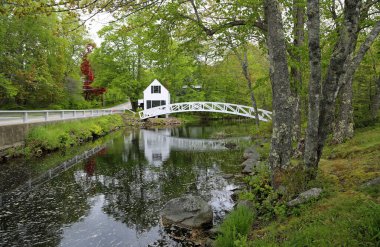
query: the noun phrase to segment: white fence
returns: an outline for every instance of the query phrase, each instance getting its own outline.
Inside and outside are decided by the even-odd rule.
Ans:
[[[75,119],[95,117],[99,116],[124,113],[128,109],[96,109],[94,110],[45,110],[13,111],[4,111],[0,110],[0,125],[12,125],[26,123],[35,123],[42,122],[57,121],[71,119]]]

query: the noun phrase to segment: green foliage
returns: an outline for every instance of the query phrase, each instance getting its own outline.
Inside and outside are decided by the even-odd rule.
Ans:
[[[248,189],[239,195],[240,199],[244,200],[248,200],[252,202],[256,213],[257,219],[261,221],[267,221],[271,220],[275,218],[284,218],[286,215],[286,207],[281,200],[282,196],[279,192],[275,191],[270,184],[270,171],[268,165],[263,163],[261,163],[255,167],[254,170],[255,175],[243,178],[248,185]]]
[[[253,223],[254,218],[254,214],[251,209],[243,206],[239,206],[233,211],[228,215],[221,225],[219,229],[220,233],[215,241],[215,247],[228,247],[239,246],[238,243],[244,239],[244,236],[247,236]]]
[[[85,42],[83,38],[85,32],[84,28],[80,28],[75,32],[67,32],[78,24],[78,20],[75,16],[64,12],[55,14],[45,15],[33,15],[17,16],[7,13],[0,13],[0,39],[10,41],[0,43],[0,108],[7,109],[15,109],[24,107],[28,109],[39,108],[45,108],[52,104],[66,108],[70,108],[70,103],[80,98],[81,84],[79,80],[79,58],[82,51],[82,46]]]
[[[123,125],[122,117],[119,115],[110,115],[96,118],[78,121],[74,121],[52,124],[44,126],[38,126],[30,130],[26,139],[26,145],[31,155],[40,155],[46,152],[49,152],[60,149],[65,149],[72,146],[80,144],[97,137],[105,134]]]

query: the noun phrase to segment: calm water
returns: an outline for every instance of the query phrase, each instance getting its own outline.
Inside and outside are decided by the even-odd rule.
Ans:
[[[155,130],[139,130],[119,132],[101,145],[81,148],[91,150],[76,156],[79,148],[73,149],[71,157],[64,162],[42,161],[0,165],[0,210],[0,246],[182,246],[169,237],[159,223],[159,212],[168,200],[187,194],[200,195],[213,207],[215,224],[234,206],[231,198],[232,190],[237,187],[237,181],[224,179],[223,174],[238,172],[241,161],[242,147],[250,142],[244,136],[249,131],[251,124],[238,125],[227,124],[201,127],[197,126]],[[225,148],[226,143],[237,143],[237,148],[230,150]],[[220,140],[210,139],[214,137],[222,137],[227,139]]]

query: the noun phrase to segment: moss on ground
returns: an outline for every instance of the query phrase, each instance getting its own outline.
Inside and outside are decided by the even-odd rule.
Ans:
[[[240,235],[230,246],[380,246],[380,185],[363,186],[367,181],[380,176],[380,125],[358,130],[354,138],[341,145],[330,145],[325,148],[323,157],[320,162],[318,178],[305,186],[310,187],[321,187],[325,190],[321,199],[293,208],[287,208],[287,217],[275,217],[271,222],[259,222],[257,217],[254,221],[254,227],[249,235]]]

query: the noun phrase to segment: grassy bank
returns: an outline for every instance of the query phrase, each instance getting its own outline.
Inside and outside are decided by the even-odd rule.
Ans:
[[[341,145],[327,146],[320,164],[319,174],[316,180],[301,186],[306,188],[319,187],[324,191],[321,198],[296,207],[290,208],[285,205],[289,198],[273,191],[269,185],[268,173],[262,169],[254,176],[247,178],[249,190],[241,194],[241,199],[253,201],[254,220],[249,233],[236,233],[236,228],[229,222],[235,222],[237,218],[233,212],[230,216],[236,219],[227,219],[221,227],[222,233],[215,242],[217,246],[380,246],[380,184],[368,186],[364,185],[367,181],[380,176],[380,124],[374,127],[357,130],[354,138]],[[220,240],[225,236],[230,236],[229,245],[223,245]]]
[[[123,126],[124,124],[121,115],[110,115],[101,117],[88,119],[77,121],[61,122],[44,126],[38,126],[31,129],[27,136],[25,144],[26,148],[26,153],[31,156],[37,156],[54,151],[82,144],[83,143],[95,139]]]

